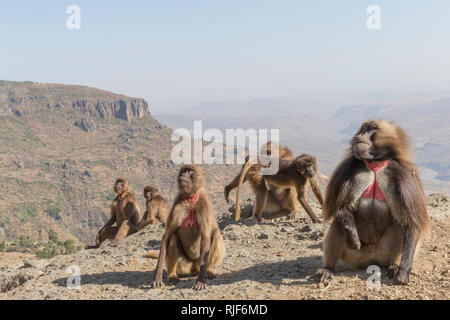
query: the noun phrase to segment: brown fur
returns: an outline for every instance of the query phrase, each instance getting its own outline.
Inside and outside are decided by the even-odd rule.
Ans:
[[[131,193],[129,181],[126,179],[120,178],[115,181],[114,190],[117,195],[112,203],[110,213],[110,218],[96,236],[96,245],[87,247],[88,248],[97,248],[107,239],[115,243],[136,232],[138,223],[140,218],[140,210],[135,196]],[[119,191],[116,189],[119,183],[123,184],[123,188]]]
[[[351,142],[351,147],[348,154],[335,170],[330,179],[326,192],[326,197],[323,209],[323,215],[326,221],[334,220],[327,234],[324,245],[324,269],[318,270],[322,275],[322,280],[332,276],[336,262],[341,259],[349,266],[353,268],[365,267],[369,264],[377,264],[381,266],[390,266],[393,270],[398,256],[402,255],[402,260],[395,277],[395,283],[402,284],[408,283],[413,257],[417,246],[421,239],[429,230],[429,221],[423,189],[416,165],[412,161],[410,140],[406,133],[396,124],[383,120],[363,122]],[[382,187],[386,198],[386,203],[381,205],[383,209],[372,208],[372,218],[368,220],[362,216],[360,202],[360,196],[363,189],[371,183],[373,173],[367,169],[363,161],[382,161],[389,160],[388,166],[376,175],[380,188]],[[367,239],[375,239],[371,251],[361,246],[361,242]],[[375,200],[374,205],[378,205]]]
[[[157,188],[150,186],[146,186],[144,189],[144,196],[146,200],[146,209],[147,209],[138,225],[138,230],[142,229],[146,226],[150,224],[157,224],[161,223],[166,222],[168,214],[169,209],[168,205],[166,201],[163,197],[159,195]]]
[[[292,218],[299,209],[300,205],[297,199],[297,194],[295,188],[282,188],[272,185],[267,186],[260,172],[259,168],[257,166],[250,168],[244,178],[244,182],[249,181],[253,192],[255,195],[255,204],[252,216],[253,219],[255,216],[259,217],[263,200],[262,197],[265,193],[267,188],[269,188],[266,204],[264,207],[270,214],[281,212],[286,212],[284,213]],[[278,147],[279,158],[287,160],[295,158],[289,148],[281,146],[271,141],[269,141],[261,150],[262,154],[272,155],[272,149]],[[233,179],[231,183],[224,187],[224,192],[226,201],[229,202],[229,193],[238,186],[239,180],[245,164],[242,168],[240,173]],[[236,220],[239,220],[240,215],[235,215]],[[246,161],[250,160],[247,156]]]
[[[205,283],[207,279],[211,279],[215,277],[211,270],[219,263],[220,263],[225,252],[224,242],[214,214],[212,206],[204,189],[205,175],[202,169],[191,165],[185,165],[180,170],[178,177],[178,194],[175,199],[167,221],[165,232],[162,240],[160,252],[154,280],[152,286],[157,287],[161,286],[162,282],[162,269],[164,264],[167,263],[168,276],[170,282],[178,282],[178,274],[184,274],[199,270],[199,275],[196,283],[194,287],[197,290],[205,288]],[[182,226],[183,219],[187,218],[189,207],[195,212],[195,216],[198,223],[198,227],[186,227]],[[185,198],[193,195],[198,195],[198,201],[194,204],[188,204]]]
[[[274,175],[269,175],[263,176],[263,182],[282,188],[294,188],[297,194],[298,200],[303,207],[314,222],[320,222],[307,202],[306,197],[307,186],[308,182],[311,186],[314,193],[321,206],[323,203],[323,197],[317,181],[317,173],[318,171],[316,157],[304,154],[292,160],[279,159],[279,171]],[[242,184],[246,175],[259,173],[259,164],[252,164],[251,161],[247,161],[241,173],[238,188],[236,200],[236,210],[235,217],[237,221],[240,216],[240,196]],[[259,220],[262,220],[261,215],[268,197],[268,191],[266,187],[261,198],[264,199],[261,210],[256,213]]]

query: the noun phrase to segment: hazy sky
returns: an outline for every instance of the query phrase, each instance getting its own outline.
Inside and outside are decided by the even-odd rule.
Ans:
[[[220,100],[250,100],[256,98],[288,98],[344,96],[350,99],[363,95],[378,94],[448,92],[450,85],[450,0],[316,1],[213,0],[141,1],[54,0],[26,1],[16,0],[0,2],[0,79],[21,81],[26,80],[57,83],[83,84],[147,99],[155,111],[170,106]],[[67,8],[71,3],[81,7],[81,30],[69,31],[66,26]],[[373,4],[381,7],[381,30],[367,30],[367,7]]]

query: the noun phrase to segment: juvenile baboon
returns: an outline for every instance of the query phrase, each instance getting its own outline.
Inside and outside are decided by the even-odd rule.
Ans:
[[[162,283],[162,270],[166,262],[168,273],[168,281],[176,283],[179,275],[199,271],[198,279],[192,289],[199,290],[206,288],[206,280],[216,278],[212,270],[222,259],[225,252],[224,242],[214,214],[212,206],[204,189],[205,175],[201,168],[191,165],[186,165],[181,168],[177,179],[178,187],[178,192],[168,218],[164,235],[161,242],[161,247],[152,287],[160,287]]]
[[[258,165],[255,166],[251,167],[245,175],[243,182],[249,181],[253,192],[255,195],[255,206],[251,218],[257,217],[261,217],[262,211],[260,212],[262,205],[263,198],[261,197],[269,187],[266,203],[264,210],[274,213],[282,211],[286,212],[289,217],[294,217],[300,206],[297,199],[297,193],[295,188],[282,188],[272,185],[266,185]],[[268,156],[272,155],[272,148],[279,147],[279,158],[281,159],[292,160],[294,157],[289,148],[281,146],[273,142],[270,141],[262,148],[261,153],[265,152]],[[241,171],[224,189],[225,200],[229,203],[229,194],[233,189],[238,187],[240,177],[245,165],[241,168]],[[240,210],[238,215],[235,214],[235,219],[240,220]],[[248,156],[245,161],[248,162],[249,158]]]
[[[150,186],[146,186],[144,189],[144,196],[146,200],[146,212],[141,220],[138,225],[138,230],[142,229],[146,226],[150,224],[156,224],[166,222],[167,217],[169,209],[166,201],[163,197],[159,195],[157,188]]]
[[[304,154],[292,160],[279,159],[279,171],[274,175],[262,175],[263,184],[267,183],[278,187],[287,188],[294,188],[297,194],[298,200],[315,224],[320,222],[309,205],[306,199],[307,184],[309,182],[314,194],[321,205],[323,205],[323,197],[317,179],[318,168],[316,158],[310,155]],[[241,173],[237,191],[236,204],[236,220],[240,215],[240,195],[242,184],[248,172],[259,170],[260,163],[253,164],[249,161],[247,161]],[[258,188],[260,202],[256,202],[255,215],[259,221],[264,221],[261,215],[266,205],[269,192],[269,188]]]
[[[318,270],[322,282],[332,277],[339,259],[353,269],[366,267],[373,264],[383,267],[389,267],[389,272],[395,284],[408,284],[417,245],[429,229],[429,219],[422,185],[416,165],[412,162],[410,140],[406,133],[396,124],[384,120],[364,122],[352,140],[349,153],[335,170],[327,188],[323,212],[325,220],[333,220],[324,242],[324,268]],[[396,263],[401,254],[401,259],[399,267]]]
[[[106,223],[102,229],[97,233],[95,246],[88,246],[87,249],[98,248],[106,239],[110,240],[112,244],[114,244],[131,234],[137,231],[137,227],[140,217],[140,210],[135,197],[130,191],[129,181],[126,179],[120,178],[115,181],[114,190],[117,195],[113,201],[111,207],[110,219]],[[113,226],[115,222],[116,226]]]

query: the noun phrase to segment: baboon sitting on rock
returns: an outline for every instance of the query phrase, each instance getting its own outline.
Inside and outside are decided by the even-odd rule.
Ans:
[[[106,239],[110,240],[112,244],[116,244],[117,242],[134,233],[138,230],[137,226],[140,218],[140,211],[135,196],[131,193],[129,181],[126,179],[120,178],[115,181],[114,190],[117,195],[113,201],[111,207],[111,213],[110,218],[96,236],[96,242],[95,246],[87,246],[86,249],[98,248]]]

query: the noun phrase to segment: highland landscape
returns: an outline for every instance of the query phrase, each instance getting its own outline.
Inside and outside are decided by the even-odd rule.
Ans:
[[[322,119],[303,114],[300,107],[296,116],[278,119],[263,110],[253,119],[238,117],[230,107],[230,119],[222,114],[210,114],[200,109],[201,116],[191,112],[189,117],[161,115],[155,120],[147,101],[84,86],[22,82],[0,81],[1,156],[0,161],[0,250],[0,299],[187,299],[193,277],[189,278],[176,285],[180,290],[147,290],[156,262],[145,255],[147,250],[158,249],[164,226],[152,226],[126,239],[115,248],[102,245],[99,249],[90,251],[83,250],[84,245],[93,242],[97,231],[108,218],[110,204],[114,197],[112,188],[116,177],[128,177],[140,204],[144,208],[142,189],[147,184],[157,185],[160,192],[169,202],[173,201],[177,166],[170,160],[172,128],[190,127],[195,119],[203,119],[206,127],[281,128],[281,141],[297,153],[307,152],[317,155],[321,172],[329,175],[347,148],[346,143],[361,119],[369,117],[407,118],[404,126],[412,134],[417,160],[421,166],[432,224],[432,235],[424,244],[409,288],[391,288],[390,280],[384,280],[382,291],[368,292],[365,288],[366,273],[343,272],[327,287],[319,287],[313,278],[314,271],[320,266],[323,235],[328,225],[312,225],[302,208],[294,220],[278,218],[269,223],[258,225],[247,221],[235,222],[223,197],[223,188],[239,171],[239,165],[205,165],[207,189],[224,235],[228,253],[216,279],[210,285],[217,290],[198,293],[197,299],[356,299],[448,299],[449,249],[449,183],[448,98],[423,106],[407,108],[360,106],[338,108],[330,118]],[[81,267],[82,281],[81,291],[66,289],[67,269],[71,264]],[[248,215],[253,205],[248,186],[244,190],[244,211]],[[320,206],[311,198],[315,212],[320,213]],[[302,127],[297,126],[298,120],[309,118]]]

